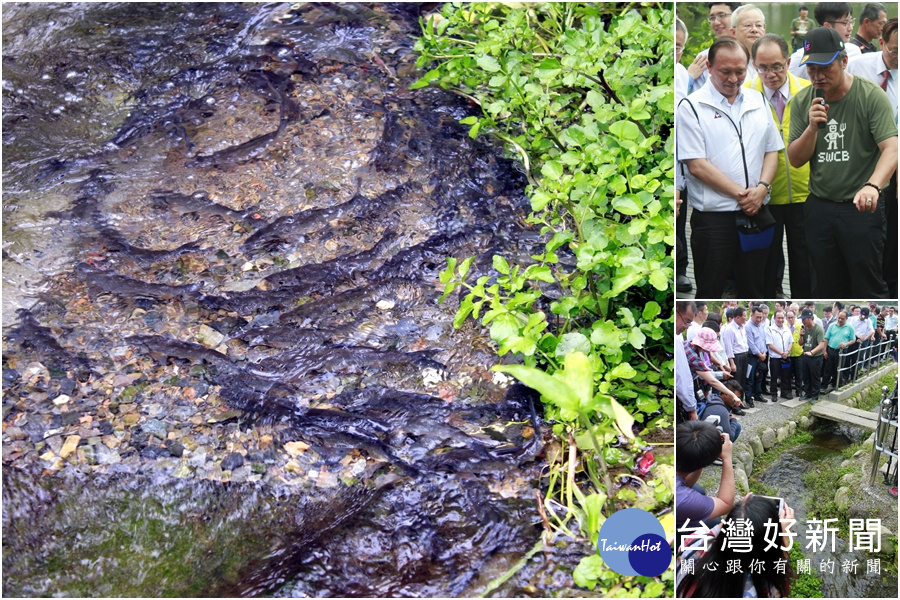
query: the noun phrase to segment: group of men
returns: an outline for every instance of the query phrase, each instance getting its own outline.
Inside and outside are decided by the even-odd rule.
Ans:
[[[838,301],[823,308],[823,318],[816,315],[814,302],[808,301],[802,307],[795,303],[777,302],[771,316],[769,306],[763,303],[751,303],[748,309],[731,300],[723,306],[725,323],[719,314],[708,312],[706,302],[677,302],[679,314],[675,331],[684,332],[683,347],[688,368],[677,371],[680,360],[676,360],[676,382],[683,378],[691,383],[692,389],[676,387],[676,394],[687,413],[709,393],[709,376],[699,376],[698,371],[708,368],[713,371],[712,378],[736,381],[735,389],[743,391],[743,399],[732,412],[741,415],[742,403],[752,408],[758,403],[778,402],[778,398],[808,400],[815,404],[822,395],[838,386],[838,375],[845,381],[853,376],[855,370],[864,371],[874,366],[875,348],[884,340],[890,340],[895,348],[897,341],[898,316],[894,307],[879,307],[873,302],[866,306],[851,305],[845,309],[844,304]],[[692,342],[698,336],[710,336],[709,330],[717,332],[720,344],[702,339]],[[704,349],[711,353],[709,362],[697,367],[698,356]]]
[[[785,261],[781,248],[786,234],[791,294],[820,297],[865,296],[880,298],[897,297],[897,81],[898,47],[897,18],[888,19],[883,4],[868,4],[862,9],[859,28],[852,39],[854,21],[850,3],[818,3],[813,11],[816,23],[808,23],[802,46],[792,55],[784,37],[766,31],[765,14],[752,4],[710,3],[708,20],[717,38],[707,52],[701,52],[688,68],[676,64],[677,189],[683,203],[679,211],[679,258],[686,257],[684,226],[690,206],[691,250],[698,298],[722,298],[728,282],[733,281],[736,297],[780,298]],[[676,63],[688,37],[687,29],[677,20]],[[684,261],[679,260],[678,289],[689,292],[692,285],[683,274]]]

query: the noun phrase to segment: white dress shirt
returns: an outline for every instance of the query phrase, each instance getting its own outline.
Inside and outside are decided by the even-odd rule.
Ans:
[[[886,70],[890,73],[887,83],[887,93],[895,114],[895,123],[898,115],[898,88],[897,84],[898,70],[896,69],[888,70],[884,60],[883,52],[879,51],[859,55],[849,60],[846,71],[856,76],[860,76],[873,82],[880,87],[883,80],[883,74]]]

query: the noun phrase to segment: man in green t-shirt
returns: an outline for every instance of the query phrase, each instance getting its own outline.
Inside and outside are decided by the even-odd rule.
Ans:
[[[814,321],[815,314],[809,309],[804,309],[801,313],[801,319],[803,324],[802,339],[802,348],[803,352],[801,366],[803,372],[802,379],[804,383],[804,392],[801,401],[808,399],[814,404],[818,401],[820,392],[825,345],[825,336],[822,326]]]
[[[881,260],[886,234],[886,222],[881,192],[897,167],[897,129],[887,95],[874,83],[846,72],[847,56],[842,38],[834,29],[821,27],[812,30],[806,37],[801,64],[806,66],[813,85],[800,91],[792,104],[788,156],[791,166],[810,165],[809,195],[805,208],[806,234],[809,253],[816,275],[815,297],[866,296],[880,298],[887,297],[889,292],[882,275]]]
[[[826,345],[825,352],[825,360],[822,384],[823,389],[827,392],[829,388],[838,387],[837,375],[840,353],[843,349],[855,343],[856,335],[853,328],[847,321],[848,315],[846,311],[840,311],[837,320],[829,326],[825,336]]]

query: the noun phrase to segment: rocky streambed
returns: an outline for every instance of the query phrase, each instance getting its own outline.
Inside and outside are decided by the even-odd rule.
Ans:
[[[454,300],[440,306],[438,275],[448,255],[479,257],[472,269],[486,269],[494,252],[529,253],[540,240],[524,226],[524,178],[496,147],[470,139],[458,121],[472,110],[465,100],[436,89],[411,90],[419,5],[141,4],[4,5],[3,217],[3,592],[9,595],[460,595],[477,593],[530,550],[541,535],[533,499],[539,478],[543,428],[535,395],[489,372],[495,358],[487,332],[470,325],[453,330]],[[567,575],[578,559],[577,545],[536,556],[500,593],[550,595],[572,585]]]

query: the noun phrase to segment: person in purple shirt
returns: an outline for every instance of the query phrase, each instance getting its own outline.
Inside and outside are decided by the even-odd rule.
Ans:
[[[688,520],[688,527],[698,527],[702,520],[709,528],[714,524],[714,519],[728,513],[734,504],[735,496],[735,484],[732,460],[732,443],[728,434],[720,432],[710,421],[684,421],[676,427],[676,501],[675,505],[677,529],[681,528]],[[704,468],[713,464],[718,457],[722,463],[722,473],[719,488],[716,496],[712,497],[707,496],[704,490],[696,485]]]

